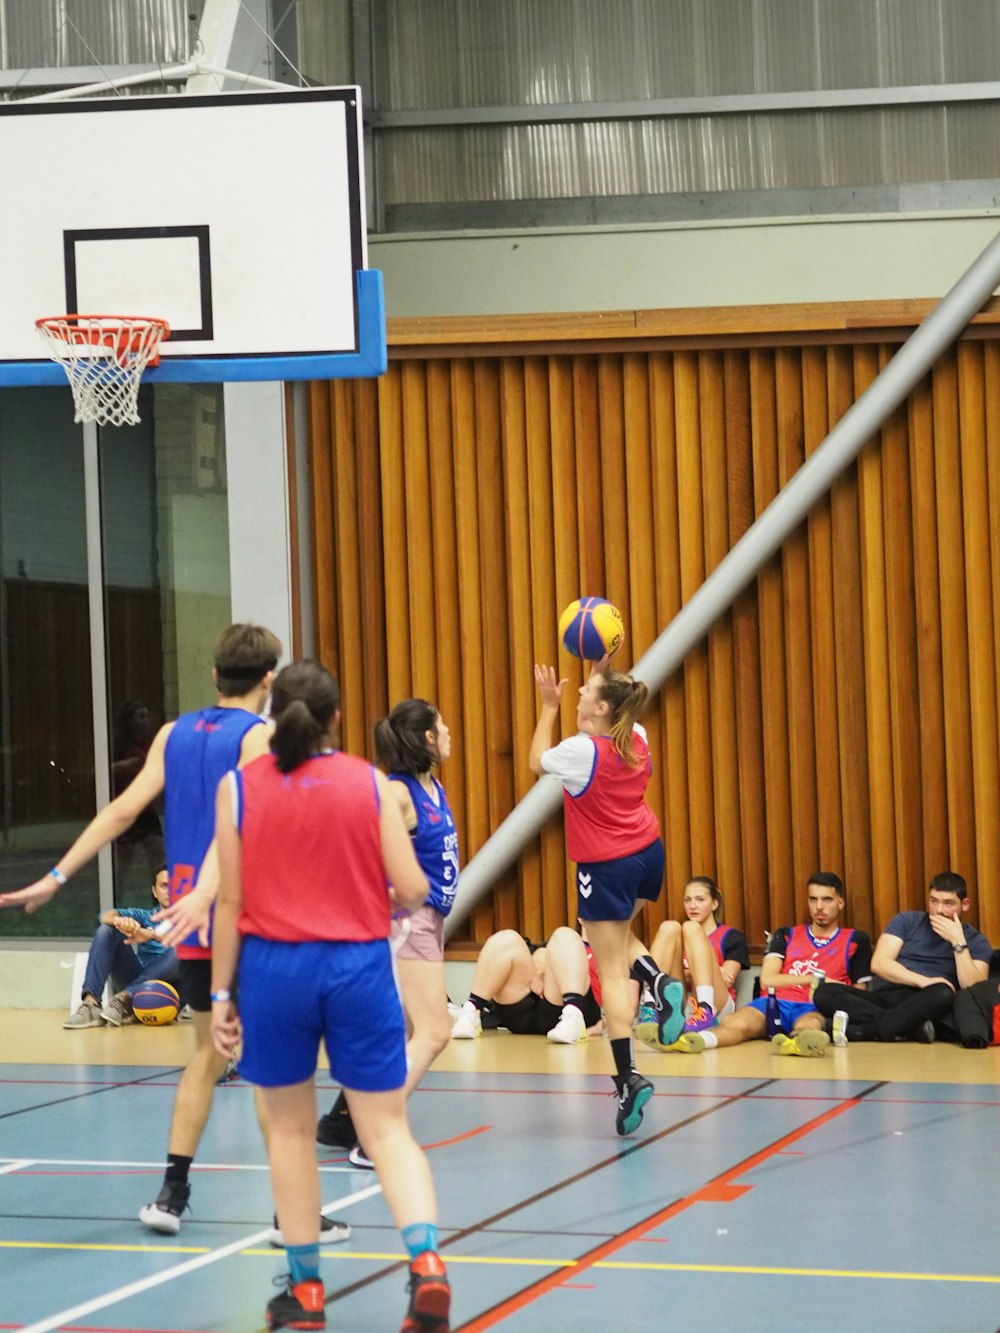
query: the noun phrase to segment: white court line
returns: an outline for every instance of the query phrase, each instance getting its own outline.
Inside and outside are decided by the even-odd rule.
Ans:
[[[269,1227],[243,1239],[179,1264],[174,1267],[122,1287],[29,1325],[22,1326],[18,1333],[50,1333],[68,1323],[173,1280],[249,1248],[253,1248],[268,1240],[273,1228]],[[381,1185],[375,1184],[325,1206],[321,1211],[327,1216],[335,1210],[339,1212],[381,1192]]]
[[[0,1166],[0,1173],[29,1166],[106,1167],[110,1170],[121,1168],[147,1168],[159,1172],[163,1171],[163,1158],[153,1161],[133,1161],[102,1159],[14,1159],[0,1156],[0,1163],[8,1163],[8,1166]],[[268,1164],[252,1164],[207,1163],[192,1165],[191,1174],[205,1174],[220,1171],[231,1171],[268,1172]],[[356,1174],[357,1168],[347,1165],[341,1166],[318,1164],[319,1172]]]
[[[37,1164],[36,1159],[10,1159],[0,1158],[1,1161],[7,1164],[0,1166],[0,1175],[10,1173]]]

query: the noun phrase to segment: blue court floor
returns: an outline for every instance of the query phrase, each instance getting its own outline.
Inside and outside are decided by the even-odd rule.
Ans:
[[[541,1040],[488,1032],[480,1042],[453,1045],[410,1102],[414,1132],[428,1150],[438,1191],[442,1241],[454,1291],[453,1329],[548,1333],[598,1329],[823,1333],[886,1328],[911,1333],[994,1333],[1000,1323],[1000,1229],[996,1221],[997,1053],[897,1046],[832,1052],[824,1059],[793,1061],[772,1056],[765,1044],[697,1057],[644,1054],[639,1063],[658,1089],[634,1138],[618,1140],[601,1042],[559,1049]],[[192,1178],[192,1207],[177,1238],[155,1237],[135,1217],[158,1188],[178,1066],[79,1062],[70,1064],[0,1063],[0,1328],[30,1333],[261,1333],[272,1280],[285,1271],[282,1253],[269,1248],[270,1190],[249,1087],[238,1081],[220,1088]],[[374,1177],[333,1156],[321,1157],[324,1207],[353,1226],[352,1238],[322,1254],[330,1330],[397,1330],[406,1306],[404,1254]],[[77,1051],[101,1056],[112,1039],[85,1047],[91,1034],[72,1033]],[[325,1072],[319,1077],[321,1110],[333,1095]]]

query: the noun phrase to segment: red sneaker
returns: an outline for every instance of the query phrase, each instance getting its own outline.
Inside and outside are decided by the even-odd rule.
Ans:
[[[419,1255],[409,1266],[410,1276],[409,1286],[410,1298],[409,1308],[399,1333],[449,1333],[450,1289],[444,1263],[436,1253],[429,1251]]]
[[[307,1280],[294,1285],[290,1281],[287,1289],[269,1302],[266,1311],[267,1324],[270,1329],[321,1330],[326,1329],[325,1296],[323,1284],[320,1280]]]

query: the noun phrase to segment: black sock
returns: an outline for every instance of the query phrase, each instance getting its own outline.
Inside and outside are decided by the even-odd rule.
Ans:
[[[563,1001],[563,1006],[572,1005],[576,1007],[583,1013],[584,998],[583,995],[573,992],[564,992],[562,997]]]
[[[613,1039],[610,1043],[612,1053],[616,1068],[615,1083],[620,1092],[622,1085],[634,1071],[633,1041],[631,1037]]]
[[[477,1010],[481,1012],[488,1007],[489,1001],[471,992],[468,998],[468,1002],[474,1005]]]
[[[635,960],[632,964],[630,970],[630,976],[641,985],[645,983],[651,988],[661,970],[651,956],[647,954]]]
[[[188,1176],[194,1157],[168,1153],[167,1164],[165,1175],[165,1183],[188,1184]]]

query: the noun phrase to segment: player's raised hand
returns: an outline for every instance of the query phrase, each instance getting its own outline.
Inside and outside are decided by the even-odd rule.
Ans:
[[[558,678],[554,667],[546,665],[535,664],[534,673],[543,706],[558,708],[564,688],[568,682],[568,678]]]

